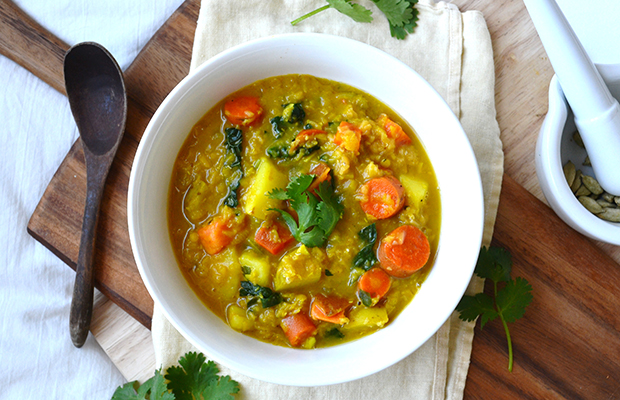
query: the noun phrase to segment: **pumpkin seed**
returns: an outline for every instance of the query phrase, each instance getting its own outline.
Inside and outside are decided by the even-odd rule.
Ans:
[[[576,173],[576,167],[570,160],[564,165],[563,170],[566,179],[569,186],[573,186],[572,185],[575,179]]]
[[[603,189],[602,188],[596,179],[590,176],[584,174],[582,177],[582,182],[585,187],[592,193],[596,195],[599,195],[603,193]]]
[[[586,155],[586,157],[583,163],[582,164],[582,165],[587,166],[592,166],[591,162],[588,155],[587,157]]]
[[[620,208],[607,208],[602,212],[596,215],[604,220],[612,222],[620,222]]]
[[[578,199],[581,204],[589,211],[594,214],[598,214],[603,212],[604,209],[593,199],[587,196],[579,196]]]
[[[620,206],[620,196],[616,196],[615,198],[614,196],[614,201],[619,208]]]

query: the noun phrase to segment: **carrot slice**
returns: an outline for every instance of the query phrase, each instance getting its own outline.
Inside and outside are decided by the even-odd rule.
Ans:
[[[216,217],[208,224],[200,228],[197,232],[204,248],[210,255],[214,255],[220,252],[231,243],[234,237],[232,230],[228,225],[226,220],[224,218]]]
[[[290,315],[282,319],[280,325],[291,345],[295,347],[299,347],[310,337],[316,333],[316,327],[313,322],[306,314],[298,313],[299,314]]]
[[[327,296],[320,294],[315,296],[311,305],[311,317],[316,320],[319,320],[341,325],[349,321],[345,314],[346,309],[350,306],[350,302],[346,299],[333,296]]]
[[[373,299],[380,299],[388,292],[391,286],[391,278],[382,268],[372,268],[364,273],[360,278],[358,282],[358,289],[365,292]]]
[[[404,190],[402,185],[398,179],[392,176],[386,176],[372,179],[360,187],[360,192],[362,196],[361,207],[366,214],[378,219],[384,219],[392,216],[403,208],[405,201]]]
[[[343,121],[339,124],[336,135],[333,140],[334,143],[344,149],[355,153],[359,152],[360,145],[361,141],[361,130],[355,126],[355,125],[345,121]]]
[[[408,277],[423,267],[430,257],[430,246],[426,236],[419,228],[409,225],[404,225],[397,228],[382,239],[378,251],[378,258],[381,268],[386,271],[389,275],[396,277]]]
[[[241,96],[228,101],[224,106],[224,113],[226,117],[232,124],[246,126],[250,125],[258,121],[261,116],[263,111],[261,106],[257,97]]]
[[[255,242],[271,253],[275,255],[281,252],[294,238],[287,227],[277,222],[273,222],[271,225],[265,225],[265,224],[258,229],[255,235]]]
[[[327,181],[331,182],[331,177],[330,173],[331,169],[327,164],[323,163],[319,163],[309,171],[309,174],[316,176],[308,189],[308,191],[316,195],[315,191],[319,186],[321,182]]]
[[[403,145],[411,143],[411,138],[407,135],[399,124],[393,121],[385,114],[381,114],[379,117],[377,122],[382,126],[388,136],[389,137],[394,139],[397,146]]]

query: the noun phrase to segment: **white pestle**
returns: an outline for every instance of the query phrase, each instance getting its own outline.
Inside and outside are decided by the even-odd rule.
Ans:
[[[575,117],[575,123],[588,153],[596,178],[605,191],[620,197],[620,107],[617,100],[613,98],[600,74],[589,57],[555,0],[523,0],[537,31],[563,91]]]

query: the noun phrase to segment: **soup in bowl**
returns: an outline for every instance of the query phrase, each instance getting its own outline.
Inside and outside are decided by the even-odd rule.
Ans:
[[[281,384],[312,386],[343,382],[362,377],[388,367],[413,352],[434,334],[452,313],[470,281],[480,247],[483,219],[481,184],[474,155],[457,118],[430,85],[404,64],[375,48],[344,38],[313,34],[297,34],[272,37],[244,44],[218,55],[193,72],[170,93],[150,122],[138,148],[130,179],[128,213],[132,249],[143,280],[158,306],[184,337],[211,358],[250,377]]]

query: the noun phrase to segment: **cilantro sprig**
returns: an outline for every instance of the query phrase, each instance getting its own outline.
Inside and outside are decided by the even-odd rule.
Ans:
[[[508,346],[509,359],[508,370],[512,373],[513,365],[513,352],[511,338],[507,323],[513,323],[524,315],[526,307],[530,304],[533,298],[531,286],[526,279],[519,277],[513,280],[511,276],[512,261],[510,253],[505,249],[497,247],[483,248],[482,247],[480,253],[475,270],[476,275],[493,281],[493,298],[485,293],[480,293],[473,296],[463,296],[456,309],[460,313],[459,317],[465,321],[473,321],[480,316],[482,329],[485,324],[499,317],[505,330]],[[502,288],[499,283],[503,283]]]
[[[272,209],[280,213],[289,229],[296,240],[309,247],[318,247],[323,246],[343,214],[343,207],[334,191],[332,183],[326,180],[320,183],[316,191],[318,198],[308,190],[315,175],[303,174],[291,180],[285,189],[277,188],[268,193],[270,198],[281,200],[288,200],[292,209],[297,213],[297,222],[289,212],[278,209]]]
[[[389,23],[391,36],[401,40],[405,38],[407,34],[412,33],[417,25],[418,17],[418,11],[415,7],[419,0],[372,0],[377,7],[386,17]],[[293,26],[308,18],[330,8],[333,8],[357,22],[373,22],[372,11],[361,5],[348,0],[326,0],[327,4],[298,18],[291,22]]]
[[[235,399],[233,395],[239,392],[239,383],[233,380],[228,376],[219,376],[219,369],[213,361],[206,361],[206,357],[202,353],[188,352],[179,359],[179,366],[172,366],[167,369],[165,376],[157,369],[154,376],[141,385],[135,380],[117,388],[113,395],[111,400],[225,400]]]

